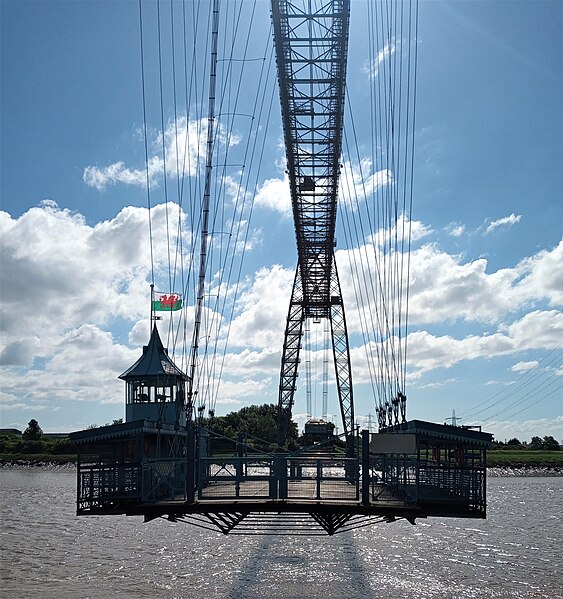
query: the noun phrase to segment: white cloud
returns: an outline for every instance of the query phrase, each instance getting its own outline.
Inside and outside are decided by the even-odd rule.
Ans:
[[[374,79],[378,77],[380,67],[383,62],[396,52],[396,45],[394,40],[387,43],[383,48],[379,50],[375,57],[371,61],[371,62],[365,65],[363,70],[367,74],[370,79]]]
[[[410,258],[410,278],[409,321],[412,325],[460,321],[490,323],[497,323],[522,309],[529,309],[539,302],[545,301],[552,307],[563,306],[563,269],[557,266],[563,263],[563,239],[554,249],[541,251],[532,257],[526,258],[514,266],[489,273],[487,259],[481,258],[468,262],[463,262],[462,256],[449,254],[430,243],[412,251]],[[337,258],[346,305],[355,308],[357,304],[350,275],[349,262],[363,263],[365,276],[377,280],[374,249],[371,245],[355,250],[338,250]],[[359,330],[359,314],[347,308],[348,323],[352,330]],[[427,228],[421,223],[415,226],[413,222],[413,238],[427,234]],[[372,313],[376,311],[373,296],[363,295],[370,298],[368,304]]]
[[[147,309],[150,273],[147,209],[128,207],[106,221],[90,226],[81,215],[60,208],[49,200],[16,218],[0,211],[0,287],[2,335],[0,354],[3,366],[0,381],[3,405],[46,406],[54,400],[67,400],[123,403],[123,385],[116,377],[139,357],[139,346],[147,342],[148,331]],[[540,251],[512,267],[488,274],[486,260],[464,261],[429,244],[411,253],[412,282],[410,311],[413,327],[436,322],[446,327],[459,320],[486,322],[491,331],[458,337],[454,334],[433,334],[424,329],[412,330],[408,337],[411,381],[434,369],[449,368],[462,361],[513,355],[519,352],[555,347],[563,336],[563,290],[557,265],[563,264],[563,240],[556,247]],[[275,391],[294,270],[275,265],[250,274],[240,284],[224,366],[220,398],[229,402],[256,401]],[[347,310],[347,325],[353,336],[360,328],[345,249],[336,253]],[[153,208],[153,237],[158,245],[154,255],[166,257],[166,208],[161,204]],[[351,351],[356,382],[369,380],[364,350],[357,341]],[[184,227],[183,216],[176,205],[168,204],[168,218]],[[413,221],[413,237],[419,239],[431,232],[425,224]],[[194,311],[186,311],[189,344]],[[219,319],[210,306],[205,309],[205,321]],[[167,271],[167,262],[155,262],[157,274]],[[160,323],[165,344],[168,319]],[[117,318],[122,332],[111,334]],[[525,363],[518,363],[514,370],[523,370]],[[127,338],[133,349],[120,341]],[[32,309],[23,309],[28,302]]]
[[[126,207],[112,219],[93,226],[87,225],[82,216],[57,207],[54,202],[48,201],[15,219],[0,211],[0,252],[2,267],[0,274],[0,309],[2,332],[0,354],[6,373],[3,379],[2,391],[17,397],[42,395],[47,399],[87,397],[102,401],[122,399],[120,383],[114,388],[115,371],[130,364],[136,354],[114,342],[110,334],[104,331],[110,320],[116,318],[132,323],[145,316],[148,306],[150,259],[148,236],[148,211],[142,208]],[[155,256],[166,258],[166,208],[162,205],[153,207],[153,230],[156,247]],[[175,223],[178,219],[178,207],[169,203],[168,216]],[[167,263],[155,261],[157,275],[167,268]],[[119,395],[104,391],[102,385],[109,385],[111,389],[119,389]],[[91,348],[98,348],[100,356],[91,353]],[[127,358],[120,362],[119,354]]]
[[[385,186],[393,183],[393,175],[391,171],[387,169],[372,172],[372,164],[369,159],[365,158],[358,163],[353,163],[349,161],[344,161],[343,167],[341,173],[339,195],[339,202],[348,206],[353,210],[357,209],[358,203],[362,203],[379,189]]]
[[[152,157],[148,163],[148,168],[142,169],[130,169],[121,161],[112,164],[101,168],[97,166],[88,166],[84,169],[83,180],[88,186],[93,187],[100,191],[105,190],[108,185],[114,185],[117,183],[140,186],[146,186],[148,177],[149,184],[154,185],[157,176],[161,175],[163,171],[163,160],[158,157]]]
[[[147,164],[143,168],[135,169],[127,167],[121,160],[105,167],[87,166],[84,170],[83,179],[87,185],[102,191],[109,185],[113,185],[117,183],[146,187],[148,178],[149,185],[155,187],[158,183],[158,179],[163,176],[165,165],[167,175],[176,177],[193,176],[205,166],[207,126],[207,119],[192,120],[183,115],[176,120],[169,121],[164,132],[160,132],[151,142],[151,148],[156,154],[150,157]],[[240,137],[234,133],[227,133],[225,129],[221,124],[217,122],[215,139],[218,147],[230,147],[240,143]]]
[[[527,314],[510,325],[502,325],[495,333],[482,335],[470,335],[458,340],[448,335],[436,336],[424,331],[416,331],[408,335],[408,358],[412,376],[418,378],[422,373],[439,368],[449,368],[462,361],[510,355],[523,351],[556,348],[563,336],[563,313],[554,310],[545,312],[535,311]]]
[[[295,273],[278,265],[272,267],[260,269],[241,291],[237,303],[237,313],[231,325],[230,342],[231,347],[256,348],[281,348],[283,343],[283,335],[292,286]]]
[[[6,410],[10,409],[11,410],[34,411],[41,411],[45,410],[49,408],[49,406],[45,405],[32,404],[18,403],[11,404],[7,403],[0,404],[0,409]]]
[[[381,248],[397,243],[400,244],[410,238],[412,243],[426,237],[432,233],[432,229],[424,224],[420,221],[410,221],[407,215],[401,214],[391,229],[381,229],[367,238],[368,243],[374,243]]]
[[[288,178],[285,175],[283,179],[275,178],[267,179],[259,189],[255,197],[255,205],[260,206],[274,210],[286,216],[291,215],[291,197]]]
[[[499,227],[507,225],[511,226],[521,221],[521,215],[516,215],[513,213],[508,216],[490,222],[486,229],[485,233],[490,233]]]
[[[466,228],[465,225],[458,223],[449,223],[445,228],[446,232],[452,237],[461,237],[464,233]]]
[[[510,368],[514,372],[526,372],[533,369],[537,367],[539,363],[536,359],[535,361],[522,361],[515,364]]]

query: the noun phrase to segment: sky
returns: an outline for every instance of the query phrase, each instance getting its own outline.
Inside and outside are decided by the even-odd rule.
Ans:
[[[164,285],[170,222],[187,222],[188,202],[179,209],[180,181],[190,193],[202,195],[193,172],[205,150],[202,123],[185,109],[172,107],[172,81],[165,75],[162,113],[160,107],[154,3],[144,3],[145,109],[143,113],[138,2],[124,0],[118,2],[3,0],[0,4],[1,40],[0,285],[0,426],[23,429],[32,417],[47,431],[62,433],[124,417],[123,387],[117,376],[136,360],[148,339],[151,268],[147,202],[152,205],[153,263],[159,284]],[[422,1],[419,8],[417,91],[412,225],[411,280],[406,392],[408,418],[443,422],[455,412],[463,424],[478,424],[501,440],[551,435],[563,442],[563,119],[560,112],[563,95],[563,4],[556,1]],[[242,98],[230,130],[219,125],[220,150],[239,159],[256,138],[262,151],[247,159],[244,208],[237,207],[247,229],[240,283],[232,288],[235,298],[217,411],[218,415],[255,403],[276,403],[284,327],[296,260],[295,237],[284,171],[283,138],[274,70],[268,72],[263,90],[273,91],[270,118],[254,129],[246,115],[257,98],[262,65],[271,65],[269,29],[269,2],[244,3],[245,18],[253,18],[253,32],[239,42],[248,52],[244,69],[234,60],[226,94]],[[369,56],[361,15],[366,3],[352,0],[347,96],[359,133],[362,158],[370,69],[378,55]],[[356,371],[355,407],[361,426],[374,416],[374,402],[363,376],[358,316],[347,311],[353,367]],[[183,179],[174,165],[180,133],[193,127],[190,168]],[[224,170],[224,194],[236,203],[236,178],[242,173],[239,162]],[[202,71],[209,49],[203,42],[194,48],[194,69]],[[200,116],[206,113],[207,80],[194,93]],[[306,409],[302,387],[293,412],[302,425]],[[329,387],[329,418],[338,412],[333,383]],[[340,241],[336,251],[337,263],[345,265],[347,249]],[[167,32],[170,4],[162,2],[163,32]],[[353,156],[342,156],[345,167],[358,174]],[[314,391],[313,409],[319,416],[321,391]],[[364,162],[364,174],[377,176],[377,166]],[[161,158],[163,147],[169,158],[166,179]],[[183,4],[173,4],[177,19]],[[228,235],[214,228],[215,239]],[[167,320],[158,324],[165,337]]]

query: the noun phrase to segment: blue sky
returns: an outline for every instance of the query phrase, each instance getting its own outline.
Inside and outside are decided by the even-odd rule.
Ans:
[[[525,2],[421,1],[419,14],[417,99],[413,221],[415,234],[407,390],[409,417],[442,421],[454,411],[503,438],[551,434],[563,441],[563,245],[562,152],[563,44],[560,33],[563,11],[561,2]],[[138,2],[42,2],[4,0],[1,4],[1,261],[1,425],[21,428],[36,417],[46,431],[73,430],[123,416],[122,389],[116,376],[135,360],[148,334],[146,310],[149,279],[147,192],[143,185],[144,157]],[[255,135],[266,144],[258,181],[240,292],[227,355],[229,365],[216,407],[219,414],[251,403],[276,402],[281,344],[296,256],[293,226],[283,185],[283,150],[277,90],[269,124]],[[366,3],[353,0],[347,86],[349,101],[360,131],[364,129],[368,84],[365,65],[369,59],[361,15]],[[145,3],[145,36],[149,157],[158,157],[162,123],[159,109],[154,3]],[[268,51],[269,2],[257,1],[248,57],[258,58]],[[238,113],[248,112],[257,94],[260,62],[248,62]],[[164,143],[175,141],[173,125],[183,115],[173,114],[171,79],[164,76]],[[164,211],[164,184],[157,171],[151,184],[157,235]],[[248,119],[240,115],[234,122],[233,156],[240,157],[248,135]],[[356,412],[361,419],[375,410],[367,385],[357,384]],[[178,179],[171,174],[167,185],[172,202]],[[303,415],[305,402],[299,395],[294,412]],[[195,52],[203,62],[206,48],[200,43]],[[157,243],[157,261],[164,259],[165,248]],[[352,330],[352,346],[359,351],[361,342]],[[328,413],[337,413],[333,389]],[[243,17],[248,20],[253,3],[246,2]],[[32,307],[21,308],[21,298],[31,299]],[[199,83],[205,98],[207,80]],[[170,32],[163,12],[163,31]],[[236,177],[235,165],[227,174]]]

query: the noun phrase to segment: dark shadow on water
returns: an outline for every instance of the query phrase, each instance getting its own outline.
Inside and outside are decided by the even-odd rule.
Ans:
[[[254,546],[247,563],[238,576],[225,598],[230,599],[373,599],[382,595],[375,595],[370,585],[370,574],[365,567],[352,533],[349,532],[330,537],[270,536],[261,537],[258,544]]]

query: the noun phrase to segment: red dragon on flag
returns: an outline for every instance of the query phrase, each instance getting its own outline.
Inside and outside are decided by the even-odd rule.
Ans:
[[[152,307],[153,311],[176,311],[182,309],[182,299],[180,294],[169,293],[157,293],[158,299],[152,301]]]

